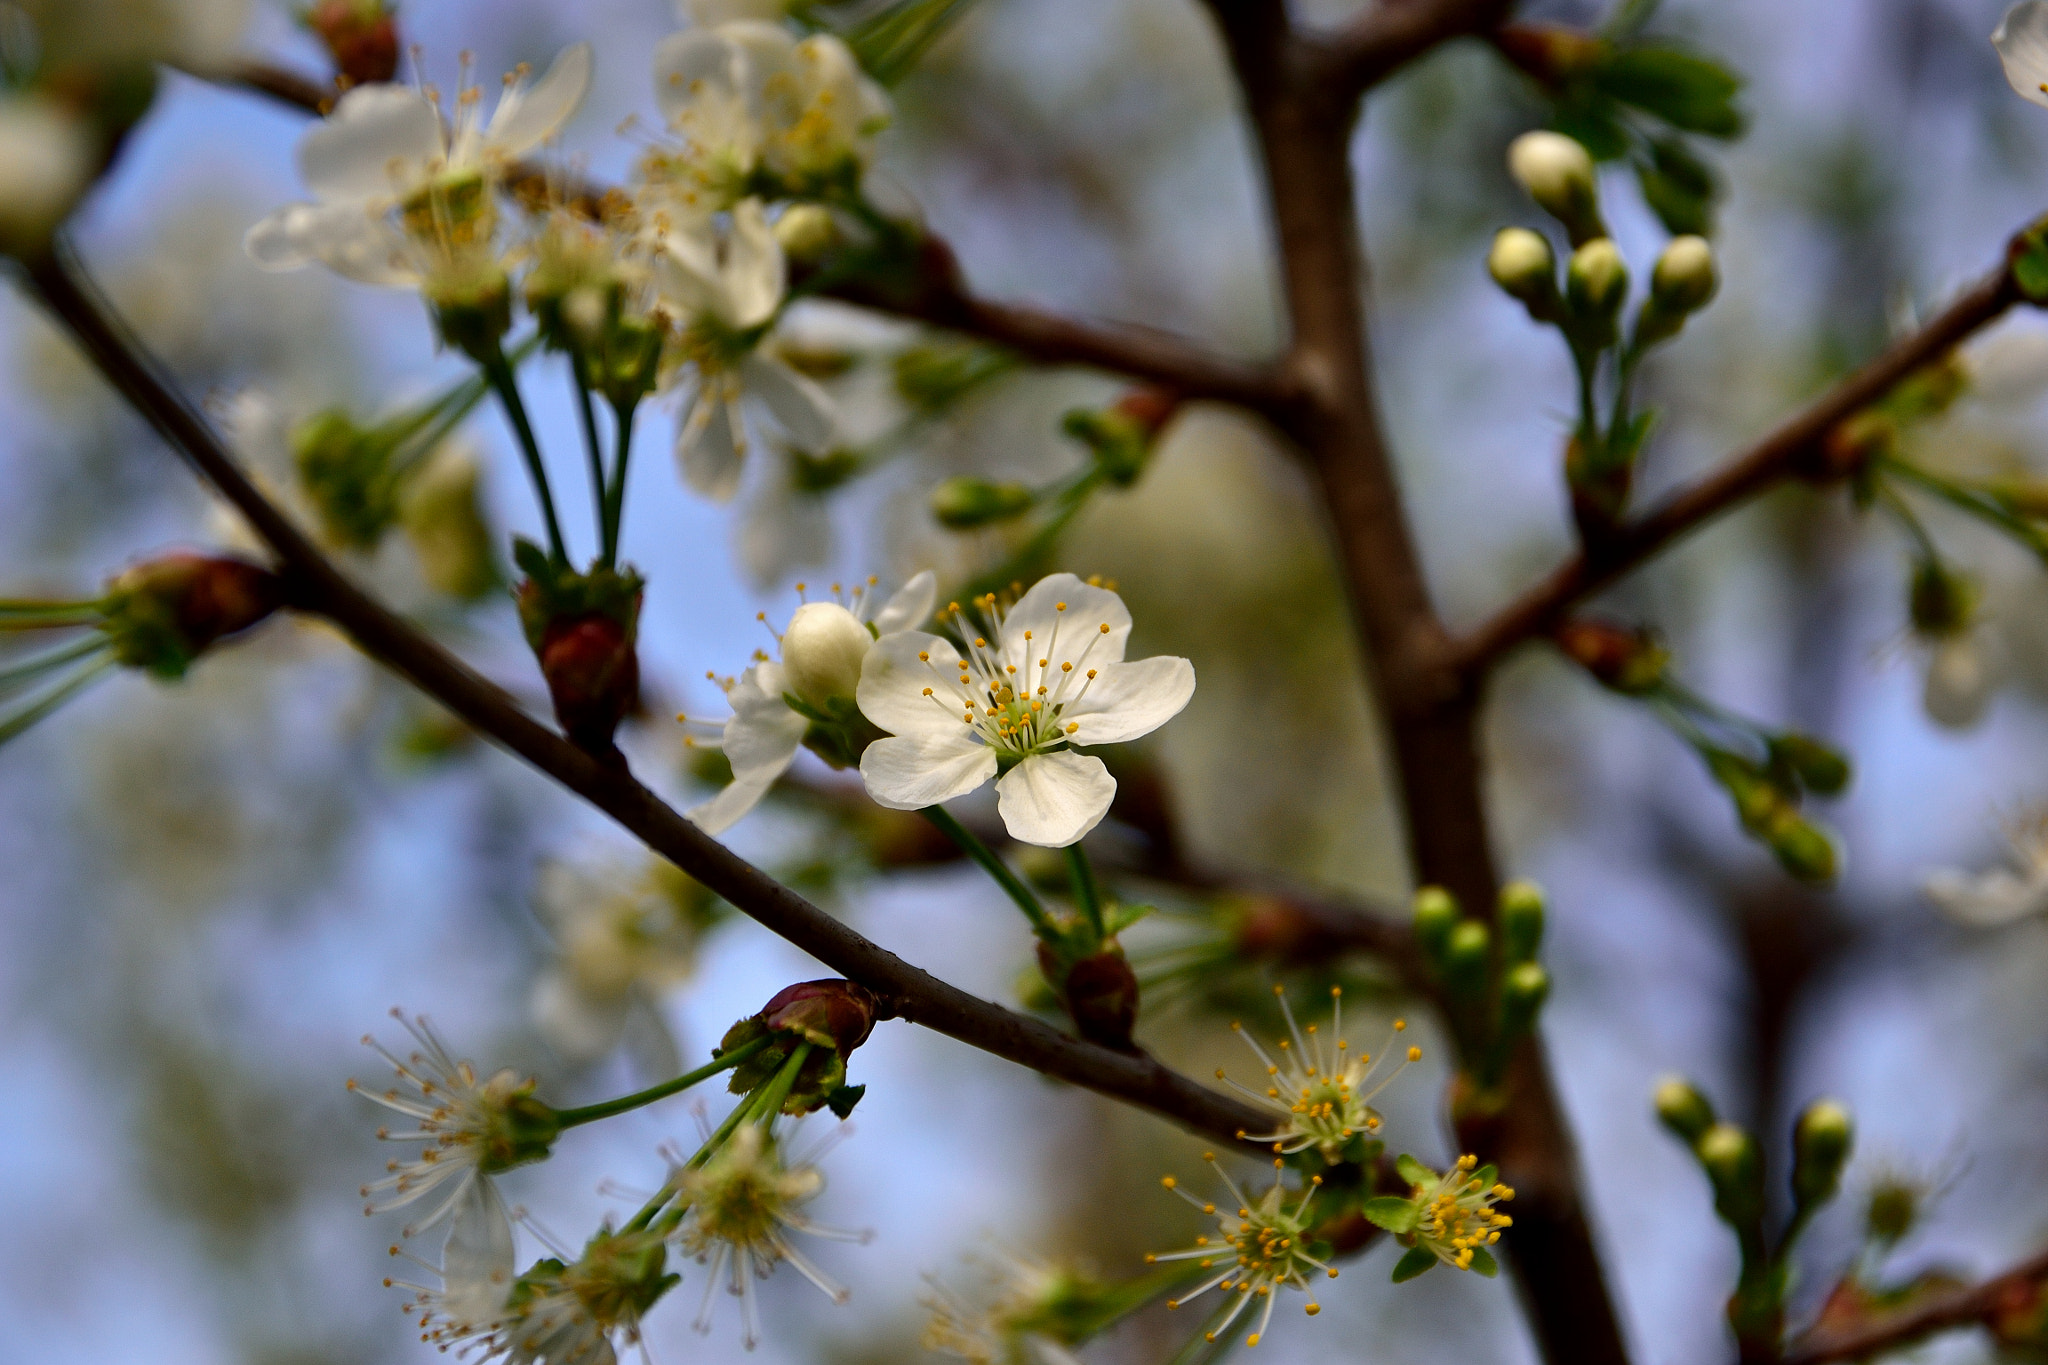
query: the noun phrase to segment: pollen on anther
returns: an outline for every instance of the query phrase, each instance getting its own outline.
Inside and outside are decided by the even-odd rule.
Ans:
[[[1411,1062],[1419,1061],[1422,1054],[1420,1047],[1412,1046],[1407,1050],[1407,1060]]]

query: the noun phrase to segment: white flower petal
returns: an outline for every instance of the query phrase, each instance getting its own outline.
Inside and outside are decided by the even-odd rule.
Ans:
[[[1118,786],[1098,757],[1063,751],[1026,758],[997,782],[998,811],[1010,835],[1021,842],[1048,847],[1063,847],[1073,844],[1094,828],[1106,815]]]
[[[975,739],[969,727],[957,725],[946,737],[890,737],[872,742],[862,755],[860,770],[872,800],[892,809],[916,810],[945,802],[978,789],[996,774],[997,761],[993,752]]]
[[[787,286],[787,269],[784,255],[759,199],[749,198],[734,206],[725,260],[721,269],[724,320],[736,328],[753,328],[767,322],[781,305]]]
[[[936,577],[932,570],[927,569],[915,575],[886,602],[871,623],[878,635],[887,635],[921,626],[932,615],[936,597]]]
[[[443,1250],[441,1311],[452,1322],[480,1327],[495,1320],[502,1311],[513,1282],[515,1249],[510,1218],[501,1196],[489,1178],[475,1175],[455,1198],[453,1223]]]
[[[786,467],[762,482],[759,490],[750,497],[734,528],[737,557],[751,582],[763,589],[786,583],[796,570],[820,567],[829,561],[833,544],[833,526],[828,505],[822,497],[794,488]]]
[[[1141,660],[1103,665],[1079,702],[1068,704],[1061,712],[1061,722],[1079,725],[1068,741],[1079,746],[1125,742],[1149,733],[1179,713],[1187,705],[1195,689],[1195,673],[1189,660],[1172,656],[1157,656]]]
[[[737,65],[739,58],[737,45],[720,30],[699,28],[671,34],[656,47],[654,62],[656,97],[665,117],[672,122],[688,111],[694,102],[707,94],[729,96],[738,93]]]
[[[543,75],[529,86],[515,84],[504,90],[484,138],[490,152],[507,159],[519,157],[558,132],[579,107],[591,83],[594,57],[589,43],[578,43],[560,52]]]
[[[2022,97],[2038,105],[2048,106],[2048,45],[2048,3],[2043,0],[2024,0],[2008,9],[1990,39],[1998,52],[2009,84]]]
[[[1929,660],[1923,693],[1923,706],[1929,717],[1947,729],[1967,729],[1977,724],[1986,712],[1998,682],[1999,666],[1981,631],[1964,631],[1936,643]]]
[[[708,834],[721,834],[755,807],[793,760],[809,724],[783,701],[784,679],[779,665],[769,663],[751,666],[727,696],[734,713],[724,728],[723,746],[735,780],[716,797],[688,812],[689,818]]]
[[[425,175],[428,166],[443,152],[441,117],[430,102],[415,89],[393,83],[356,86],[342,96],[328,119],[307,131],[298,147],[298,161],[303,182],[318,199],[331,201],[383,199],[402,192]]]
[[[709,221],[690,224],[687,230],[671,231],[660,236],[654,258],[654,267],[657,293],[664,302],[688,317],[716,310],[720,299],[720,282],[716,243]]]
[[[1037,658],[1049,658],[1049,667],[1056,671],[1062,662],[1074,662],[1078,669],[1122,661],[1131,628],[1131,616],[1117,593],[1088,584],[1071,573],[1059,573],[1040,579],[1005,615],[1002,627],[1002,662],[1037,673]]]
[[[780,361],[756,352],[741,363],[740,378],[745,391],[768,410],[796,450],[819,454],[831,445],[835,428],[835,414],[831,401],[821,388]]]
[[[244,248],[259,267],[271,271],[289,270],[317,261],[349,279],[373,285],[402,286],[415,284],[420,277],[401,235],[359,201],[333,203],[288,205],[252,227],[245,237]]]
[[[1922,885],[1926,894],[1943,912],[1959,922],[1974,927],[1993,929],[2048,910],[2048,879],[2024,879],[2003,868],[1976,877],[1948,868],[1931,873]]]
[[[865,655],[855,697],[863,715],[888,733],[938,740],[973,736],[974,730],[962,720],[964,708],[956,693],[960,656],[950,640],[918,631],[906,630],[883,635]],[[934,695],[923,695],[928,687]]]
[[[731,412],[716,384],[701,385],[684,420],[679,424],[675,453],[685,482],[696,492],[717,502],[729,501],[738,491],[743,470],[742,448],[731,423]]]

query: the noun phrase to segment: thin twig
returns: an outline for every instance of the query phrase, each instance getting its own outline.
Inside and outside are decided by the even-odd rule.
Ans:
[[[110,382],[193,468],[242,514],[282,562],[292,605],[340,625],[366,654],[403,676],[478,731],[603,811],[657,852],[766,927],[846,977],[874,991],[895,1014],[1041,1073],[1123,1100],[1226,1142],[1266,1124],[1261,1113],[1198,1084],[1147,1057],[1122,1053],[1067,1037],[1042,1023],[971,996],[876,945],[725,848],[639,783],[622,765],[601,762],[525,714],[511,697],[356,586],[251,483],[210,427],[60,254],[27,264],[27,282]]]
[[[2003,1273],[1967,1289],[1956,1291],[1914,1308],[1851,1329],[1811,1333],[1782,1357],[1782,1365],[1827,1365],[1831,1362],[1860,1360],[1913,1344],[1943,1331],[1981,1325],[2011,1308],[2024,1308],[2048,1277],[2048,1251],[2041,1252]]]
[[[1413,60],[1451,39],[1485,32],[1501,23],[1513,7],[1513,0],[1379,0],[1364,14],[1314,46],[1315,64],[1323,78],[1347,93],[1358,94],[1382,81]]]
[[[1452,663],[1459,672],[1474,678],[1515,645],[1549,632],[1573,606],[1630,572],[1673,542],[1787,478],[1810,472],[1822,475],[1845,472],[1809,468],[1831,432],[1846,419],[1883,398],[1896,385],[1949,351],[2022,300],[2003,266],[1982,279],[1918,331],[1898,341],[1752,447],[1639,518],[1617,529],[1594,558],[1580,551],[1452,647]]]

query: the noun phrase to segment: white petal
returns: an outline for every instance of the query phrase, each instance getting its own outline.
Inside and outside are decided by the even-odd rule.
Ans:
[[[688,230],[665,232],[658,241],[654,262],[656,292],[665,303],[682,313],[686,319],[715,310],[720,299],[720,284],[716,244],[708,222],[690,224]]]
[[[737,46],[720,29],[692,29],[670,35],[658,45],[653,61],[657,103],[671,123],[680,116],[703,94],[733,95],[738,92],[736,65],[739,59]]]
[[[733,208],[731,230],[721,276],[725,321],[737,328],[753,328],[767,322],[781,305],[786,290],[787,270],[782,250],[759,199],[748,198]]]
[[[1191,699],[1195,686],[1194,670],[1189,660],[1171,656],[1157,656],[1143,660],[1103,665],[1080,701],[1066,705],[1060,714],[1061,723],[1080,726],[1068,738],[1077,746],[1124,742],[1149,733],[1179,713]]]
[[[427,165],[442,154],[442,128],[438,112],[424,96],[409,87],[393,84],[373,84],[355,87],[343,95],[328,120],[311,128],[300,141],[298,158],[302,179],[318,199],[334,201],[379,199],[400,192],[425,174]]]
[[[731,424],[731,414],[716,385],[701,386],[684,420],[679,425],[675,451],[684,479],[693,490],[717,502],[729,501],[738,491],[743,470],[742,451]]]
[[[2024,0],[2008,9],[1990,39],[1998,52],[2009,84],[2021,96],[2038,105],[2048,106],[2048,91],[2043,88],[2048,81],[2048,0]]]
[[[920,626],[931,616],[935,605],[936,591],[936,574],[928,568],[914,576],[887,601],[871,623],[878,635],[886,635]]]
[[[710,801],[688,811],[689,818],[708,834],[721,834],[755,807],[794,759],[809,724],[782,701],[782,671],[777,664],[761,664],[748,669],[728,696],[735,712],[725,726],[723,744],[735,780]]]
[[[2048,910],[2048,880],[2025,880],[2002,868],[1978,877],[1948,868],[1931,873],[1922,885],[1925,892],[1947,915],[1966,925],[1985,928],[1998,927]]]
[[[253,225],[244,236],[244,250],[260,268],[269,271],[292,270],[311,263],[313,258],[303,244],[304,233],[301,222],[316,211],[311,204],[292,204],[278,210]]]
[[[1049,667],[1056,671],[1062,662],[1074,662],[1078,669],[1122,661],[1131,627],[1131,617],[1118,594],[1086,583],[1071,573],[1058,573],[1039,580],[1005,615],[1002,630],[1003,662],[1023,670],[1037,671],[1037,658],[1049,658]]]
[[[1923,695],[1924,710],[1936,723],[1950,729],[1968,729],[1982,720],[1998,681],[1999,667],[1981,631],[1964,631],[1937,643],[1929,660]]]
[[[489,1177],[475,1175],[456,1199],[453,1223],[442,1254],[443,1309],[452,1321],[480,1326],[496,1319],[504,1306],[513,1281],[515,1247],[509,1216],[502,1198]]]
[[[973,732],[964,725],[942,738],[889,737],[872,742],[862,755],[860,769],[870,795],[879,805],[895,809],[916,810],[939,804],[978,789],[996,774],[997,761],[993,752],[973,738]]]
[[[747,393],[766,407],[796,449],[815,454],[830,447],[836,426],[833,405],[823,390],[782,362],[756,352],[743,361],[739,377]]]
[[[998,811],[1010,835],[1021,842],[1048,847],[1063,847],[1073,844],[1095,827],[1106,815],[1118,786],[1098,757],[1063,751],[1026,758],[997,782]]]
[[[593,54],[589,43],[578,43],[560,53],[541,77],[529,86],[513,85],[501,97],[484,138],[490,152],[507,159],[519,157],[559,131],[580,105],[592,80]]]
[[[764,481],[758,492],[750,498],[734,529],[737,556],[752,583],[763,589],[786,583],[796,570],[820,567],[829,562],[833,545],[831,512],[822,497],[793,488],[787,469]]]
[[[865,656],[855,698],[864,716],[889,733],[941,740],[973,733],[973,728],[963,721],[964,706],[958,698],[958,666],[961,658],[952,643],[938,636],[907,630],[883,635]],[[923,695],[928,687],[934,695]]]

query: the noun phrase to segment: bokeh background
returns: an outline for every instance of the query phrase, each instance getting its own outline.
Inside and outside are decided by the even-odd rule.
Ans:
[[[543,861],[633,866],[624,838],[506,756],[462,739],[327,631],[279,623],[170,688],[123,676],[0,753],[0,1359],[288,1364],[426,1360],[380,1282],[393,1219],[365,1220],[355,1190],[382,1165],[373,1115],[342,1083],[379,1072],[357,1040],[397,1003],[430,1016],[464,1056],[529,1070],[564,1104],[643,1084],[658,1037],[578,1062],[542,1037],[529,1004],[554,949],[534,898]],[[1979,727],[1956,734],[1922,716],[1897,533],[1831,495],[1791,489],[1718,524],[1616,592],[1615,610],[1663,628],[1690,683],[1731,708],[1841,741],[1859,767],[1851,792],[1824,809],[1848,853],[1836,890],[1800,891],[1736,831],[1725,799],[1666,731],[1537,651],[1503,673],[1488,734],[1501,853],[1554,898],[1547,1042],[1577,1129],[1600,1237],[1639,1357],[1663,1365],[1726,1359],[1719,1309],[1735,1260],[1696,1170],[1648,1113],[1654,1077],[1682,1070],[1780,1153],[1792,1113],[1823,1092],[1845,1099],[1860,1123],[1848,1192],[1804,1250],[1799,1301],[1808,1306],[1856,1252],[1856,1193],[1888,1170],[1943,1192],[1894,1265],[1991,1271],[2048,1235],[2042,1150],[2048,925],[1975,932],[1946,923],[1917,889],[1928,868],[1994,861],[2000,819],[2048,795],[2048,617],[2038,563],[1938,516],[1944,541],[1985,580],[2007,684]],[[2011,97],[1988,42],[1999,0],[1671,0],[1658,22],[1743,72],[1754,131],[1724,154],[1723,296],[1646,374],[1664,418],[1645,474],[1652,492],[1707,467],[1988,264],[2048,199],[2048,115]],[[877,177],[953,243],[980,291],[1182,330],[1243,355],[1270,354],[1281,326],[1254,169],[1214,39],[1191,0],[982,0],[905,85]],[[1394,905],[1407,893],[1397,829],[1322,526],[1303,477],[1266,431],[1230,411],[1184,411],[1136,488],[1099,497],[1066,545],[1065,567],[1117,577],[1140,622],[1133,652],[1189,655],[1201,681],[1194,705],[1152,743],[1187,845],[1206,866],[1331,886]],[[1356,142],[1384,402],[1433,583],[1451,619],[1469,623],[1568,548],[1557,456],[1571,393],[1564,351],[1489,285],[1481,259],[1493,228],[1532,219],[1502,169],[1506,142],[1545,116],[1525,82],[1486,50],[1462,44],[1411,69],[1377,96]],[[1156,1180],[1196,1150],[1171,1128],[899,1023],[857,1055],[869,1095],[830,1164],[824,1220],[875,1230],[873,1244],[824,1253],[855,1297],[835,1308],[788,1272],[769,1283],[763,1363],[915,1360],[922,1273],[963,1281],[960,1255],[989,1239],[1122,1275],[1199,1230]],[[220,408],[253,393],[290,414],[344,401],[368,411],[456,376],[413,297],[251,267],[238,249],[246,225],[298,192],[291,151],[304,119],[249,94],[175,77],[75,228],[82,255],[189,386]],[[763,458],[735,509],[687,495],[666,458],[667,414],[648,422],[627,528],[628,553],[650,576],[642,649],[660,706],[718,711],[703,672],[737,673],[795,581],[961,567],[989,547],[938,532],[920,495],[944,471],[1044,477],[1080,460],[1057,414],[1116,391],[1099,377],[1018,373],[994,385],[829,506],[789,493]],[[0,583],[9,595],[89,586],[145,551],[230,537],[234,528],[13,291],[0,296]],[[958,866],[884,877],[849,870],[814,819],[784,808],[740,826],[736,847],[811,884],[865,933],[974,992],[1015,1001],[1028,943],[999,893]],[[677,20],[660,1],[411,0],[402,23],[444,82],[464,49],[486,75],[590,38],[600,80],[567,140],[603,175],[631,158],[619,120],[653,112],[646,52]],[[1443,1273],[1394,1288],[1382,1245],[1328,1291],[1320,1319],[1283,1312],[1263,1352],[1289,1360],[1530,1360],[1508,1284]],[[661,1172],[656,1145],[695,1131],[686,1100],[567,1135],[553,1160],[504,1182],[539,1224],[573,1241]],[[2017,316],[1979,347],[2007,378],[1920,435],[1922,456],[1975,468],[2048,466],[2048,334]],[[707,931],[661,1017],[685,1057],[815,964],[744,919]],[[1190,991],[1140,1036],[1197,1072],[1227,1059],[1226,1002]],[[655,1361],[741,1359],[735,1313],[695,1337],[696,1275],[650,1322]],[[507,602],[446,622],[449,639],[511,686],[539,695]],[[534,525],[504,426],[488,409],[468,425],[499,531]],[[1432,1068],[1389,1092],[1394,1142],[1433,1160],[1450,1156]],[[1194,1323],[1148,1315],[1084,1351],[1090,1362],[1161,1361]],[[696,792],[671,726],[648,723],[627,742],[641,773],[684,800]],[[1618,239],[1641,273],[1662,241],[1630,182],[1607,186]],[[528,381],[558,461],[576,458],[566,382],[544,365]],[[316,71],[316,53],[275,6],[251,29],[250,48]],[[902,330],[826,315],[800,325],[900,345]],[[400,586],[414,578],[398,545],[365,573]],[[1598,8],[1559,0],[1523,14],[1585,23]],[[1335,22],[1356,6],[1319,0],[1301,13]],[[1967,1336],[1925,1358],[1981,1359]]]

